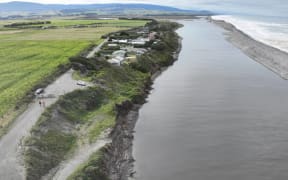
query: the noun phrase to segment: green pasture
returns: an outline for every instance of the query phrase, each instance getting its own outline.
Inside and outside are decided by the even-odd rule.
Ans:
[[[142,26],[146,23],[145,21],[115,20],[78,20],[56,19],[51,21],[53,26],[57,26],[60,28],[52,29],[16,29],[18,28],[9,29],[3,28],[3,25],[15,22],[16,21],[0,21],[0,128],[6,126],[11,120],[10,114],[14,111],[16,105],[21,105],[21,100],[27,93],[31,91],[34,86],[42,81],[42,80],[55,72],[59,65],[68,63],[68,58],[77,54],[87,47],[92,44],[98,44],[102,41],[101,36],[107,33],[124,29],[129,27]],[[101,22],[106,25],[102,27],[74,28],[62,28],[65,26],[99,23]]]

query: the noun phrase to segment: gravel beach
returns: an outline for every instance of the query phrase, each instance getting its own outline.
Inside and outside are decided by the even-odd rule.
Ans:
[[[229,41],[235,46],[240,49],[247,55],[259,63],[263,64],[263,65],[277,74],[284,79],[288,79],[288,53],[287,53],[276,48],[272,47],[260,42],[255,40],[241,31],[239,30],[233,25],[224,21],[214,20],[211,18],[211,22],[215,23],[223,28],[228,31],[227,36],[228,41]]]

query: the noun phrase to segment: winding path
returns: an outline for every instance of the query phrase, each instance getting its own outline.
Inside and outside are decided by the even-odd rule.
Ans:
[[[25,171],[22,165],[21,158],[21,146],[23,138],[29,135],[30,131],[33,126],[37,121],[43,112],[45,108],[39,106],[38,102],[35,98],[34,102],[30,104],[26,111],[19,116],[15,121],[10,130],[0,141],[0,178],[4,180],[18,180],[25,179]],[[60,96],[66,93],[71,92],[75,90],[83,87],[76,85],[77,81],[72,78],[73,70],[70,70],[61,76],[54,82],[45,89],[44,97],[46,95],[52,94],[56,97],[52,98],[48,98],[44,99],[46,107],[56,102]]]
[[[24,112],[16,119],[8,133],[0,139],[0,179],[7,180],[25,180],[25,170],[23,165],[22,154],[22,141],[25,137],[29,135],[30,131],[41,115],[44,111],[45,107],[40,107],[36,98],[28,107],[26,111]],[[77,85],[77,81],[72,78],[73,70],[69,70],[46,88],[44,95],[45,96],[53,95],[53,98],[44,98],[46,108],[47,107],[56,102],[60,96],[73,91],[77,89],[86,88]],[[107,40],[105,40],[91,51],[87,56],[87,58],[93,57],[96,52],[99,51],[102,46]],[[99,141],[95,143],[100,143]],[[93,148],[90,149],[93,150]]]
[[[111,139],[109,139],[105,137],[96,141],[95,143],[89,144],[83,146],[79,149],[77,151],[72,158],[68,160],[63,162],[60,166],[58,170],[52,179],[55,180],[64,180],[68,178],[72,173],[76,171],[79,166],[89,160],[89,158],[92,154],[96,152],[107,144],[111,142]]]

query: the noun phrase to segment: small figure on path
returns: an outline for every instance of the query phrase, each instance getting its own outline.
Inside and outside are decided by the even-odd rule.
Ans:
[[[39,104],[41,108],[41,100],[39,100]]]

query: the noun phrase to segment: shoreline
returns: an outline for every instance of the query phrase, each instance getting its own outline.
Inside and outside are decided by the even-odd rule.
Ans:
[[[229,42],[239,49],[246,55],[250,57],[252,59],[261,64],[284,79],[288,81],[288,53],[276,48],[263,43],[254,39],[240,30],[235,27],[234,25],[222,20],[214,20],[211,16],[210,18],[209,16],[208,21],[226,30],[228,32],[225,32],[226,38]]]
[[[113,128],[108,138],[113,141],[94,153],[88,158],[87,154],[76,170],[67,179],[89,178],[118,180],[119,179],[127,179],[134,175],[132,151],[134,127],[138,119],[139,110],[146,101],[147,96],[149,95],[154,78],[175,62],[181,49],[180,43],[181,39],[175,31],[181,26],[177,23],[153,21],[146,25],[148,28],[160,34],[159,40],[163,42],[151,47],[152,50],[143,55],[136,62],[121,66],[120,67],[111,65],[104,59],[89,59],[79,56],[70,59],[72,66],[75,70],[79,70],[80,66],[91,73],[82,75],[86,77],[94,78],[93,83],[102,83],[103,87],[92,87],[84,91],[75,91],[64,96],[45,112],[31,132],[31,136],[25,140],[25,166],[28,179],[38,179],[48,177],[62,162],[66,165],[64,161],[68,162],[72,152],[73,154],[80,142],[92,142],[98,135],[98,131],[102,131],[108,128]],[[69,176],[65,168],[64,175]],[[59,148],[44,148],[46,147],[61,147]],[[71,169],[68,163],[67,168]]]
[[[140,98],[136,100],[132,98],[132,101],[126,101],[121,104],[116,105],[117,113],[116,120],[116,124],[111,133],[112,143],[108,144],[104,149],[104,163],[107,169],[109,176],[110,180],[127,180],[134,179],[134,175],[137,173],[134,168],[134,162],[136,161],[133,156],[133,150],[134,132],[135,126],[138,120],[139,112],[141,108],[146,102],[146,100],[152,90],[152,86],[156,78],[158,77],[178,60],[179,55],[182,49],[182,38],[177,33],[179,45],[177,49],[173,54],[173,62],[170,66],[163,67],[152,73],[150,79],[146,81],[145,85],[144,92]]]
[[[281,131],[287,132],[282,125],[285,121],[285,107],[276,103],[287,100],[286,92],[288,87],[286,82],[267,69],[255,62],[245,55],[237,48],[228,43],[223,34],[224,30],[203,19],[190,22],[183,22],[186,27],[177,32],[183,37],[183,49],[177,62],[157,79],[152,87],[157,90],[150,94],[146,104],[141,109],[135,131],[134,146],[135,168],[135,180],[164,179],[168,180],[183,179],[234,179],[246,179],[250,177],[261,180],[263,174],[273,180],[280,176],[285,177],[285,172],[281,173],[282,164],[274,168],[266,167],[267,163],[277,164],[278,158],[271,160],[271,153],[266,151],[265,147],[272,145],[276,142],[280,144],[286,136],[277,136],[276,140],[271,134]],[[276,150],[282,155],[286,153],[285,143],[281,148]],[[277,115],[277,122],[270,120]],[[270,138],[267,142],[263,135]],[[259,159],[259,153],[265,157]],[[238,147],[246,147],[240,151]],[[277,127],[277,131],[273,128],[265,127]],[[255,167],[255,160],[259,166]],[[275,170],[280,173],[273,174]],[[175,151],[181,153],[175,155]],[[238,154],[232,157],[234,153]]]

